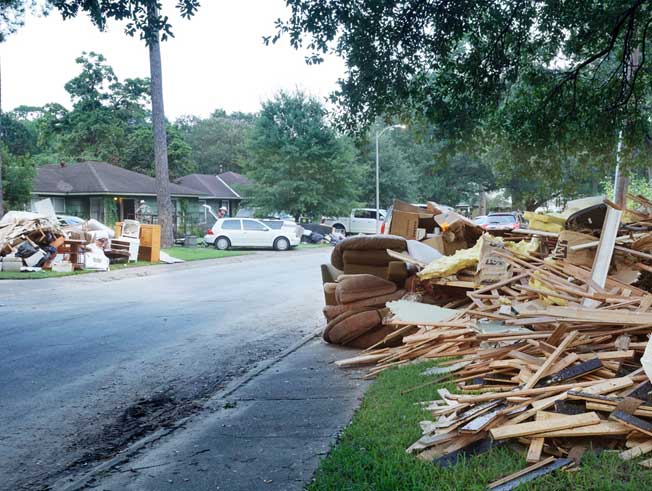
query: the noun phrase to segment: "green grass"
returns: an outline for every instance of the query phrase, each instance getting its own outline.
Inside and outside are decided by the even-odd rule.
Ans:
[[[425,462],[405,453],[405,449],[421,436],[419,421],[432,419],[431,415],[419,407],[415,402],[438,399],[436,388],[446,387],[453,392],[454,387],[447,385],[432,385],[401,396],[401,391],[425,382],[419,373],[433,363],[409,366],[384,372],[369,389],[351,423],[342,434],[338,443],[321,463],[315,475],[315,481],[308,486],[308,491],[385,491],[484,490],[489,482],[526,467],[524,456],[507,447],[496,448],[488,453],[466,459],[451,468],[441,468],[432,463]],[[632,462],[624,462],[612,453],[598,455],[586,452],[579,472],[558,472],[522,486],[517,489],[542,491],[647,490],[652,488],[652,472]]]
[[[102,272],[95,270],[77,270],[69,273],[63,272],[44,271],[32,272],[8,272],[0,271],[0,280],[12,280],[17,279],[22,280],[35,279],[54,278],[67,276],[71,276]],[[111,271],[116,271],[135,267],[150,266],[157,265],[144,261],[137,261],[137,262],[118,264],[114,264],[110,266]]]
[[[213,248],[207,248],[199,247],[193,248],[173,247],[163,250],[173,257],[187,261],[192,261],[223,258],[248,254],[253,252],[239,251],[219,251]],[[99,271],[91,270],[79,270],[68,273],[64,273],[48,271],[30,272],[6,272],[0,271],[0,280],[23,280],[53,278],[93,273],[97,273]],[[159,265],[164,263],[158,263],[154,264],[146,261],[137,261],[137,262],[114,264],[110,266],[112,272],[134,267],[153,266]]]
[[[186,261],[191,261],[213,259],[251,254],[253,252],[243,251],[221,251],[211,247],[195,247],[191,248],[181,247],[174,247],[163,250],[172,257]]]

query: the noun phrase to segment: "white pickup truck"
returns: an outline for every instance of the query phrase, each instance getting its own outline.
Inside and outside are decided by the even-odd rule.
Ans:
[[[346,234],[375,234],[380,228],[386,217],[386,210],[379,210],[379,216],[378,224],[376,218],[376,209],[372,208],[356,208],[352,210],[350,217],[345,217],[327,218],[322,224],[329,226],[341,231]]]

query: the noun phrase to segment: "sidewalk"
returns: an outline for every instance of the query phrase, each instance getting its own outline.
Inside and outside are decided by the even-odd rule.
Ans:
[[[363,372],[338,369],[332,362],[350,355],[352,351],[327,345],[317,337],[310,341],[237,389],[225,399],[215,399],[208,404],[210,410],[167,437],[142,451],[130,461],[95,481],[91,489],[104,490],[225,490],[230,491],[263,489],[272,491],[299,490],[309,483],[321,459],[335,442],[340,430],[348,424],[368,384],[360,378]]]

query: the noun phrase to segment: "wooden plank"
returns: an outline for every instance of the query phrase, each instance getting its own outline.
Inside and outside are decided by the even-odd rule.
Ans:
[[[600,359],[596,357],[579,364],[569,367],[538,380],[537,386],[548,386],[554,384],[558,384],[565,381],[574,379],[596,371],[603,367],[603,365]]]
[[[635,416],[631,414],[626,413],[623,411],[615,411],[610,414],[610,419],[617,421],[628,427],[632,429],[648,435],[652,437],[652,424]]]
[[[579,437],[606,436],[613,436],[626,435],[631,431],[628,427],[621,423],[616,421],[603,421],[596,424],[575,428],[570,428],[561,430],[549,431],[534,435],[535,438],[556,438]]]
[[[601,420],[595,411],[583,414],[570,416],[564,416],[546,421],[537,421],[510,425],[506,425],[496,428],[490,429],[490,435],[496,440],[520,437],[520,436],[535,435],[556,430],[560,430],[598,424]]]
[[[605,288],[609,268],[613,254],[620,223],[623,211],[607,205],[607,211],[603,225],[591,273],[591,280],[601,288]],[[585,307],[597,307],[601,302],[591,299],[586,299],[581,303]],[[595,288],[589,287],[589,293],[595,293]]]
[[[511,397],[534,396],[532,395],[551,394],[563,392],[576,388],[587,388],[596,385],[605,385],[606,383],[600,381],[595,381],[579,382],[554,386],[521,390],[517,390],[501,393],[473,395],[466,395],[452,394],[450,397],[460,402],[470,402],[474,403],[506,398]],[[633,381],[629,379],[630,384],[625,386],[633,385]]]
[[[556,460],[540,468],[530,471],[524,475],[516,479],[513,479],[499,486],[491,488],[496,491],[510,491],[519,487],[523,484],[537,479],[543,476],[551,473],[557,470],[571,465],[573,461],[567,458],[557,458]]]
[[[551,463],[555,460],[555,456],[551,456],[533,465],[527,467],[521,470],[497,480],[492,482],[488,485],[488,489],[492,489],[497,487],[501,485],[524,475],[534,470],[538,469],[547,465]]]
[[[536,437],[531,439],[530,445],[526,457],[526,462],[531,463],[540,462],[545,439],[541,437]]]
[[[621,459],[627,461],[650,452],[652,451],[652,439],[651,439],[637,446],[631,448],[620,453],[619,456]]]
[[[547,370],[556,362],[559,357],[570,345],[578,335],[578,331],[573,331],[566,336],[555,350],[545,361],[528,381],[525,385],[523,389],[532,389],[538,381],[545,375]]]
[[[529,311],[524,310],[519,314],[523,317],[539,317],[546,316],[584,322],[620,325],[637,325],[652,324],[652,313],[647,312],[645,313],[634,312],[627,310],[615,310],[593,309],[574,307],[567,307],[549,306],[544,310],[537,311],[533,310]]]

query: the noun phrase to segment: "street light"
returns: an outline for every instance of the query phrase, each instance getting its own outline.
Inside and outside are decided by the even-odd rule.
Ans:
[[[400,124],[388,126],[376,133],[376,174],[376,233],[379,233],[380,202],[379,197],[380,196],[379,189],[379,139],[381,135],[385,132],[389,130],[398,129],[405,129],[407,126]]]

